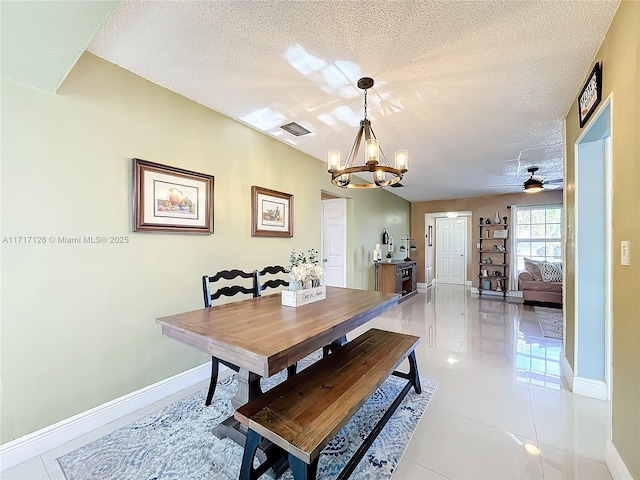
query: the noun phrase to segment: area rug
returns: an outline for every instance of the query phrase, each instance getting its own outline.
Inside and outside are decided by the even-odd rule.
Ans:
[[[541,307],[535,306],[534,308],[539,323],[545,337],[555,338],[562,340],[563,336],[563,310],[546,307]]]
[[[211,406],[204,406],[206,388],[200,391],[90,443],[57,459],[67,480],[155,480],[238,479],[243,449],[229,439],[220,440],[213,435],[212,429],[233,413],[230,400],[237,390],[237,381],[233,375],[219,382]],[[391,477],[409,441],[437,386],[438,382],[421,377],[422,394],[417,395],[412,388],[359,464],[351,478],[386,479]],[[319,460],[318,479],[334,479],[407,381],[391,376],[365,404],[322,452]],[[271,388],[285,378],[285,373],[281,372],[261,382],[263,389]],[[290,471],[286,471],[280,479],[293,480]]]

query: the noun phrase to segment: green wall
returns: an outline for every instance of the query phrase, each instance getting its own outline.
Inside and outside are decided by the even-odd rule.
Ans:
[[[607,98],[612,94],[612,219],[612,322],[613,334],[612,397],[613,443],[634,479],[640,479],[640,301],[640,282],[640,191],[637,187],[640,183],[640,1],[622,1],[593,63],[602,62],[603,76],[602,101],[599,108],[603,107]],[[575,247],[575,179],[576,165],[573,148],[583,130],[579,128],[576,99],[565,118],[566,134],[566,204],[566,286],[567,326],[566,359],[573,364],[575,348]],[[620,244],[621,240],[629,240],[631,245],[631,267],[620,265]],[[585,80],[590,70],[585,72]]]
[[[384,227],[398,229],[398,235],[409,231],[409,203],[389,192],[340,190],[330,184],[325,164],[286,145],[89,54],[83,55],[55,96],[2,79],[1,216],[1,279],[1,444],[206,362],[208,356],[162,336],[154,318],[202,306],[200,277],[227,268],[252,269],[270,264],[286,264],[291,249],[321,248],[321,190],[348,198],[348,287],[373,289],[373,277],[369,254]],[[131,158],[136,157],[215,175],[214,235],[132,233]],[[290,239],[250,237],[251,185],[294,194],[294,237]],[[128,236],[127,244],[59,244],[58,236],[103,236]],[[56,243],[12,243],[11,236],[55,237]]]

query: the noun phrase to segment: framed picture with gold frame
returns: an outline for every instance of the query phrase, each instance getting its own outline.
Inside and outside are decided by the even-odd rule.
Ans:
[[[252,186],[252,236],[275,237],[293,237],[293,195],[272,190],[256,186]]]

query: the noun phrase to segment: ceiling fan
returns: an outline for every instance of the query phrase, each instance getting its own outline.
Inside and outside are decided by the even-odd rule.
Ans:
[[[491,188],[508,187],[510,186],[515,187],[523,187],[525,193],[533,193],[541,191],[548,185],[560,184],[564,183],[562,178],[558,179],[544,180],[542,176],[534,174],[540,169],[537,167],[531,167],[526,170],[530,173],[530,177],[522,184],[502,185],[493,185],[487,186]]]

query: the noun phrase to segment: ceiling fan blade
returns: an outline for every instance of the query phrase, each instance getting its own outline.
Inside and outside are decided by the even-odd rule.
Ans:
[[[501,185],[487,185],[487,188],[495,188],[512,187],[522,187],[522,184],[503,184]]]
[[[560,179],[556,179],[546,180],[542,183],[546,184],[559,184],[563,183],[563,179],[561,177]]]

